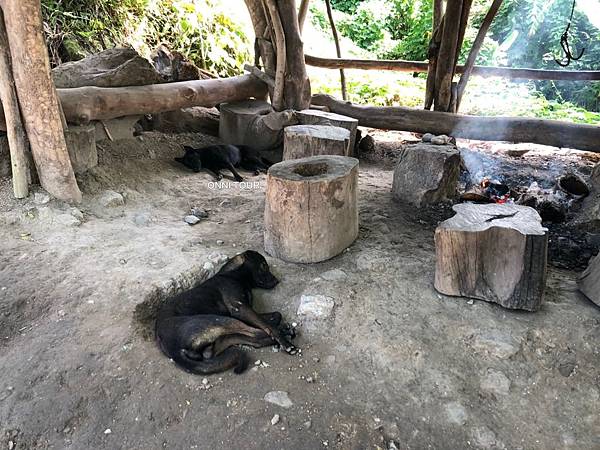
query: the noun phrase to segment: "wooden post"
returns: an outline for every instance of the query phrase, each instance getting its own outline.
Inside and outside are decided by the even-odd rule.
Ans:
[[[0,98],[4,107],[4,114],[6,122],[7,134],[9,145],[12,170],[12,181],[14,194],[16,198],[24,198],[28,196],[28,187],[29,171],[27,155],[28,149],[28,145],[26,136],[21,119],[17,96],[12,75],[12,67],[10,57],[10,52],[4,20],[4,16],[0,8]]]
[[[0,4],[4,10],[6,27],[12,59],[14,80],[25,127],[41,185],[52,195],[63,200],[75,202],[81,201],[81,193],[77,185],[67,149],[60,115],[58,101],[51,76],[47,50],[42,30],[41,6],[39,0],[1,0]]]
[[[302,33],[303,28],[308,11],[309,7],[310,0],[301,0],[301,3],[298,12],[298,21],[300,33]]]
[[[281,20],[278,9],[277,4],[274,0],[264,0],[266,6],[270,17],[270,21],[274,31],[276,55],[277,57],[276,61],[275,84],[272,99],[273,106],[275,110],[280,111],[283,109],[283,98],[285,78],[286,68],[286,41]]]
[[[336,54],[338,58],[342,58],[339,38],[333,16],[330,0],[325,0],[327,11],[328,16],[336,49]],[[343,100],[347,100],[347,96],[346,83],[344,69],[339,69],[340,73],[340,80],[342,96]]]

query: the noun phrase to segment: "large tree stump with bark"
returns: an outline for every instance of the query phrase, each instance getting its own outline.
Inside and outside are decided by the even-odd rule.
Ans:
[[[357,184],[358,178],[358,159],[339,156],[317,156],[286,161],[274,165],[268,170],[265,209],[265,250],[271,255],[290,262],[313,263],[329,259],[337,255],[354,242],[358,234]]]
[[[283,131],[286,126],[297,124],[297,120],[291,111],[275,112],[269,103],[259,100],[246,100],[238,102],[225,103],[220,106],[219,137],[225,143],[237,145],[248,145],[258,150],[268,150],[280,145],[283,140]]]
[[[302,158],[320,155],[330,155],[347,156],[350,142],[350,133],[348,130],[338,127],[323,125],[296,125],[288,127],[284,130],[284,143],[283,160]]]
[[[588,266],[579,279],[578,284],[580,291],[594,303],[600,307],[600,253],[590,260],[590,261]]]
[[[541,226],[541,218],[533,208],[523,206],[502,204],[460,204],[453,207],[457,214],[439,225],[435,232],[436,254],[435,289],[445,295],[470,297],[497,303],[507,308],[534,311],[540,309],[543,300],[546,280],[547,248],[547,230]]]
[[[298,111],[296,114],[300,124],[307,125],[326,125],[338,127],[346,129],[350,132],[350,141],[347,156],[356,156],[355,149],[354,151],[358,124],[358,120],[353,118],[334,113],[312,109],[308,109],[306,110]]]

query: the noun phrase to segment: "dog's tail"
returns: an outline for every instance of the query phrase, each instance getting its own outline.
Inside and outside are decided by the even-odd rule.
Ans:
[[[233,368],[235,374],[239,374],[245,371],[248,366],[248,357],[242,350],[230,347],[219,354],[213,357],[200,360],[194,359],[189,357],[185,349],[181,349],[173,360],[184,369],[195,374],[211,374],[225,371]]]

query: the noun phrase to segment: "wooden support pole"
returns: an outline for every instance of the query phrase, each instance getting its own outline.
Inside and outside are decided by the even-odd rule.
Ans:
[[[300,33],[302,33],[303,27],[305,22],[309,7],[310,0],[302,0],[298,11],[298,21]]]
[[[284,93],[285,76],[286,70],[286,40],[277,4],[275,0],[264,0],[274,32],[276,53],[277,57],[276,61],[275,86],[273,90],[272,103],[275,110],[280,112],[284,107],[284,101],[283,97]]]
[[[475,66],[470,74],[485,77],[502,77],[512,79],[582,81],[600,81],[600,71],[578,71],[499,67],[489,66]],[[340,58],[323,58],[310,55],[305,55],[307,65],[331,69],[337,69],[341,68],[350,69],[395,71],[412,73],[416,72],[421,73],[428,71],[428,62],[399,60],[375,60]],[[464,73],[465,65],[456,65],[456,74]]]
[[[486,35],[492,22],[500,7],[503,1],[504,0],[494,0],[481,25],[465,63],[463,70],[457,89],[457,96],[456,101],[457,109],[459,108],[467,83],[475,65],[475,61],[483,44]]]
[[[27,155],[29,148],[24,128],[21,120],[21,116],[14,81],[12,74],[12,67],[7,35],[2,10],[0,10],[0,98],[4,106],[8,141],[9,145],[12,170],[12,177],[13,191],[16,198],[24,198],[28,196],[28,189],[29,171]]]
[[[57,198],[67,201],[77,202],[81,201],[81,194],[76,181],[66,145],[59,109],[59,105],[54,86],[50,73],[50,65],[42,28],[41,6],[39,0],[1,0],[0,5],[3,8],[13,67],[13,74],[24,124],[41,184],[44,189]]]
[[[341,58],[341,49],[339,41],[339,38],[335,24],[332,11],[331,2],[330,0],[325,0],[327,12],[334,41],[336,49],[336,54],[338,58]],[[342,98],[347,101],[347,93],[345,76],[344,69],[340,67],[340,79]]]
[[[327,95],[319,94],[313,96],[313,104],[326,107],[332,112],[360,120],[358,125],[383,129],[409,131],[421,133],[446,134],[458,138],[535,143],[539,144],[577,149],[600,153],[600,126],[576,124],[562,121],[519,117],[483,117],[448,113],[401,107],[378,107],[360,106],[339,100]]]

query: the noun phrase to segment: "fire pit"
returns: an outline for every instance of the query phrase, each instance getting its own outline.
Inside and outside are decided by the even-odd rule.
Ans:
[[[358,176],[358,159],[340,156],[315,156],[313,157],[284,161],[274,165],[268,170],[265,211],[265,250],[271,255],[291,262],[312,263],[326,260],[340,253],[354,242],[358,234],[357,184]]]

